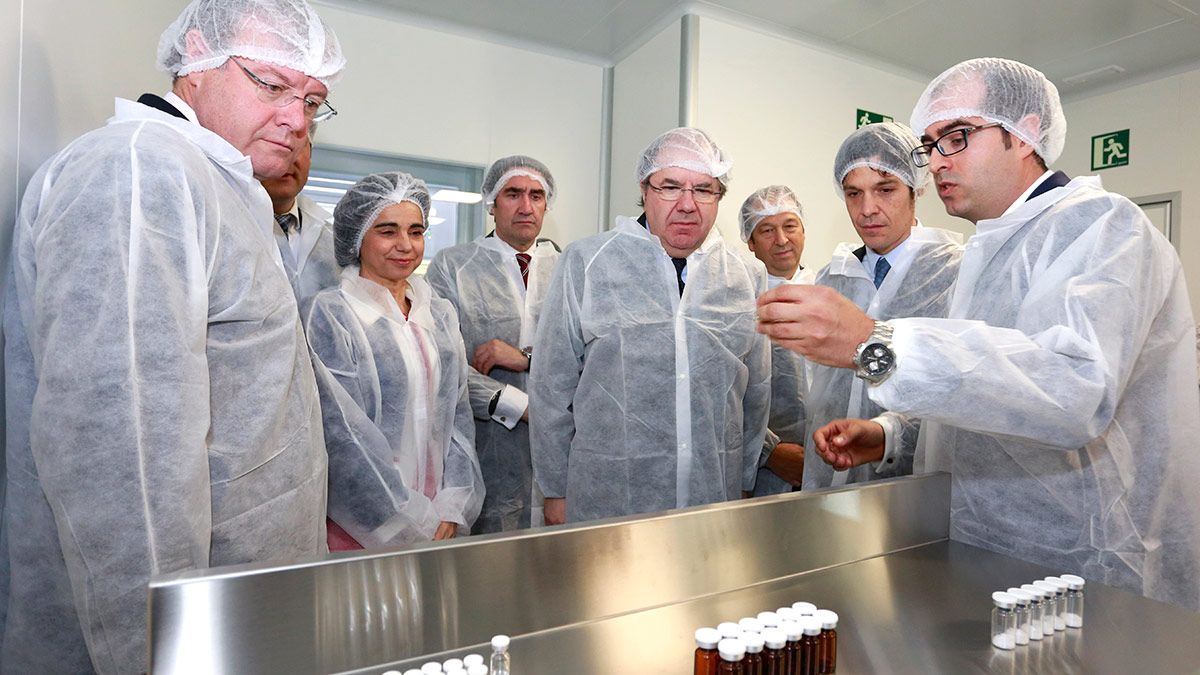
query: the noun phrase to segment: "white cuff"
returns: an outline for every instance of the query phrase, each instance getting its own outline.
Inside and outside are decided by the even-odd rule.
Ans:
[[[885,448],[884,453],[880,461],[874,465],[874,469],[878,474],[894,466],[899,457],[899,444],[902,428],[901,422],[903,418],[895,413],[885,411],[879,416],[869,420],[880,424],[884,431],[885,439]]]
[[[503,425],[510,430],[513,430],[528,407],[528,394],[510,385],[505,385],[501,392],[494,412],[491,416],[493,420]]]

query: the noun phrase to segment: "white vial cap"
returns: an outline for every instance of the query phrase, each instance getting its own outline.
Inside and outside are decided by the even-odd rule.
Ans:
[[[1006,592],[997,591],[992,594],[992,599],[997,607],[1005,609],[1012,609],[1017,603],[1016,598]]]
[[[1043,590],[1047,597],[1053,597],[1060,593],[1057,585],[1053,583],[1043,580],[1033,582],[1033,585]]]
[[[745,646],[740,639],[731,638],[721,640],[718,645],[718,652],[722,660],[735,662],[743,659],[746,651]]]
[[[765,646],[772,649],[779,649],[784,647],[787,641],[786,633],[778,628],[769,628],[764,630],[763,635]]]
[[[1062,578],[1055,576],[1047,576],[1044,580],[1056,586],[1060,594],[1064,593],[1068,590],[1069,586]]]
[[[470,665],[467,671],[468,675],[487,675],[488,671],[488,667],[481,663],[477,664]]]
[[[1019,588],[1009,588],[1006,592],[1016,598],[1019,604],[1024,605],[1028,605],[1033,599],[1033,595]]]
[[[427,675],[438,675],[443,672],[440,662],[427,662],[421,666],[421,672]]]
[[[409,669],[404,672],[404,675],[424,675],[420,669]]]
[[[706,649],[716,649],[717,645],[721,639],[721,634],[716,628],[705,627],[696,630],[695,635],[695,640],[698,647]]]
[[[779,617],[775,612],[765,611],[757,614],[757,619],[763,624],[764,628],[771,627],[777,627],[779,624]]]
[[[1068,584],[1068,587],[1072,590],[1082,590],[1086,583],[1084,579],[1075,575],[1066,574],[1059,577]]]
[[[742,631],[741,627],[738,623],[730,622],[723,622],[717,625],[717,630],[718,630],[722,639],[739,637]]]
[[[780,628],[785,633],[788,641],[794,641],[799,639],[803,635],[803,630],[800,624],[794,621],[785,621],[781,623]]]
[[[463,670],[465,667],[462,659],[452,658],[443,662],[442,666],[444,672],[450,672],[456,670]]]
[[[381,675],[401,675],[401,671],[395,670],[388,670],[390,671],[386,671]]]
[[[818,609],[814,615],[815,618],[820,621],[823,629],[836,629],[839,618],[838,614],[833,611],[825,609]]]
[[[1024,584],[1019,588],[1029,593],[1039,602],[1046,597],[1047,591],[1032,584]]]
[[[822,629],[822,622],[814,616],[806,616],[801,619],[799,623],[803,631],[804,635],[812,636],[819,635]]]
[[[505,652],[508,648],[510,644],[510,640],[509,636],[500,634],[491,638],[491,645],[494,652]]]
[[[742,640],[746,646],[746,651],[749,653],[757,653],[762,651],[765,643],[764,637],[758,633],[743,633]]]
[[[463,658],[464,666],[468,669],[475,665],[483,665],[484,661],[484,657],[477,653],[473,653],[466,656]]]
[[[784,621],[794,621],[799,618],[799,614],[792,607],[783,607],[776,610],[776,614],[781,622]]]
[[[747,617],[740,620],[738,623],[743,632],[757,633],[761,633],[763,626],[761,622],[755,618]]]
[[[814,604],[807,602],[797,602],[792,604],[792,609],[800,615],[802,616],[807,615],[814,615],[817,610],[816,606]]]

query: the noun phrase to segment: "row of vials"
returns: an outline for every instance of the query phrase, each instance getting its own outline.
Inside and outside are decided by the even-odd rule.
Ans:
[[[993,646],[1000,649],[1011,650],[1051,636],[1057,631],[1081,628],[1083,624],[1084,599],[1083,592],[1086,580],[1074,575],[1064,575],[1057,577],[1051,576],[1039,581],[992,593],[993,605],[991,623],[991,641]]]
[[[491,639],[492,652],[489,664],[485,665],[483,656],[479,654],[468,654],[463,659],[453,658],[443,662],[433,661],[426,663],[419,669],[410,669],[402,673],[396,670],[385,671],[382,675],[511,675],[511,663],[508,651],[510,637],[498,634]]]
[[[834,611],[819,609],[809,602],[797,602],[791,606],[760,613],[755,617],[742,618],[739,622],[724,622],[713,628],[700,628],[695,632],[694,675],[818,675],[822,673],[833,673],[836,669],[838,615]]]

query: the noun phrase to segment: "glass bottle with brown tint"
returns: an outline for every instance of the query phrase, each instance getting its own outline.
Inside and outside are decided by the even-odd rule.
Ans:
[[[813,616],[806,616],[800,623],[803,633],[799,648],[799,666],[796,670],[796,675],[819,675],[819,636],[821,632],[821,622]]]
[[[694,675],[717,675],[719,663],[719,657],[717,646],[720,640],[720,634],[715,628],[699,628],[695,633],[695,640],[697,647],[694,654]]]
[[[764,641],[763,636],[758,633],[748,633],[743,633],[742,639],[746,646],[745,667],[745,675],[764,675],[763,657]]]
[[[799,647],[803,632],[799,623],[791,621],[783,621],[781,627],[787,636],[787,643],[784,648],[785,654],[785,658],[784,675],[794,675],[798,673],[799,659]]]
[[[820,609],[815,613],[815,617],[821,621],[822,630],[818,647],[819,655],[819,673],[827,674],[836,672],[837,654],[837,625],[839,618],[837,614],[830,610]]]
[[[784,670],[786,660],[784,650],[787,641],[786,634],[777,628],[766,628],[762,634],[764,639],[763,662],[763,675],[791,675]]]
[[[745,645],[740,639],[722,639],[718,644],[718,651],[720,655],[720,663],[718,667],[718,675],[745,675],[744,665]]]

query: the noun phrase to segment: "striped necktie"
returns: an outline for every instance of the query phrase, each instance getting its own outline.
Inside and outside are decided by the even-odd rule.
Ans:
[[[876,264],[874,274],[874,284],[876,288],[879,288],[892,267],[885,257],[880,257]]]
[[[285,214],[279,214],[274,217],[285,235],[290,235],[290,229],[294,227],[297,233],[300,230],[298,218],[293,214],[287,213]]]
[[[517,253],[516,256],[521,275],[522,281],[526,288],[528,287],[528,276],[531,259],[531,255],[527,253]]]

